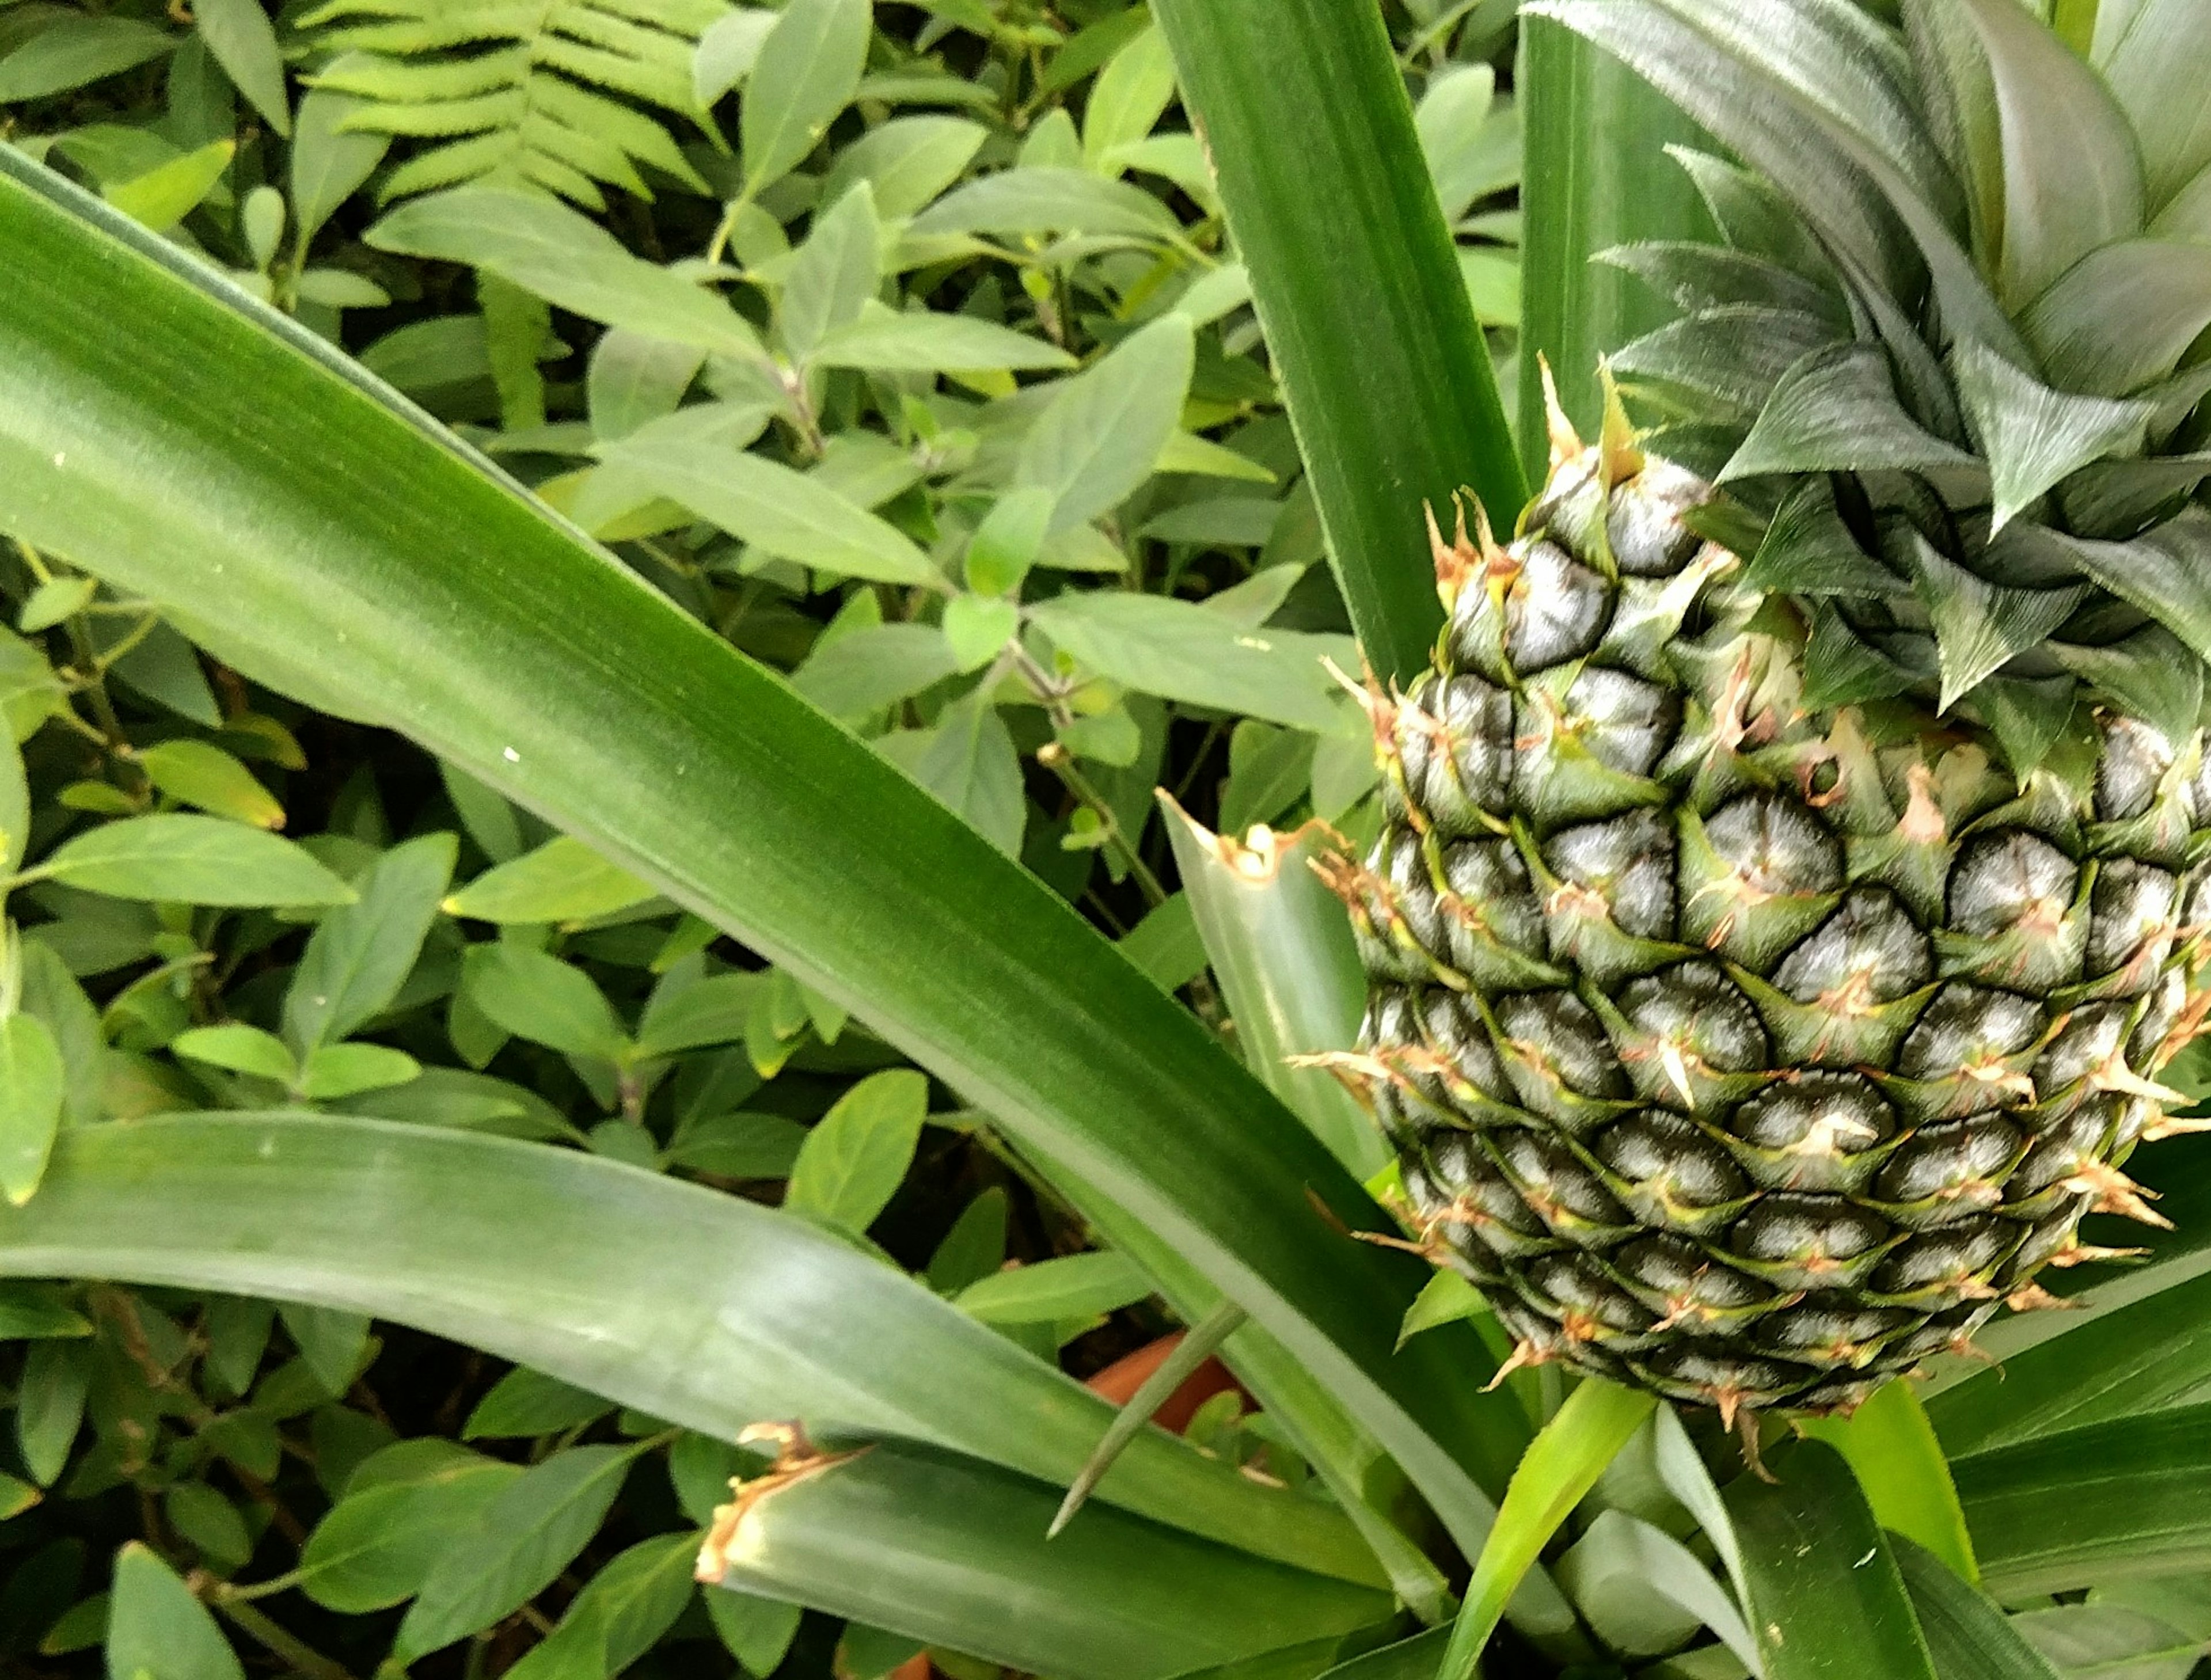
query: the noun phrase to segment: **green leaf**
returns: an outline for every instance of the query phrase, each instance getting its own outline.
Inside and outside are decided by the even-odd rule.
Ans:
[[[1596,437],[1603,417],[1597,363],[1669,319],[1668,305],[1602,253],[1651,241],[1695,240],[1710,226],[1692,174],[1661,163],[1661,152],[1670,145],[1711,145],[1687,118],[1627,66],[1553,21],[1531,16],[1523,20],[1517,88],[1525,124],[1527,153],[1543,166],[1527,173],[1521,193],[1526,227],[1521,279],[1523,338],[1517,393],[1518,434],[1523,460],[1545,460],[1549,446],[1537,352],[1553,372],[1562,406],[1584,436]],[[1738,296],[1728,301],[1780,301]]]
[[[212,906],[312,906],[350,904],[356,898],[354,890],[303,849],[270,834],[209,816],[159,815],[103,823],[68,840],[26,874],[86,891],[129,899],[184,901]]]
[[[940,628],[951,648],[959,671],[972,672],[991,663],[1020,629],[1020,612],[1014,602],[963,593],[948,602]]]
[[[809,155],[858,88],[872,27],[870,0],[789,0],[765,39],[750,73],[740,120],[747,197],[783,176]]]
[[[1093,171],[1107,168],[1106,159],[1117,148],[1142,139],[1151,133],[1175,95],[1174,70],[1166,41],[1156,28],[1143,28],[1115,53],[1091,88],[1085,105],[1082,130],[1083,160]]]
[[[360,110],[365,101],[329,89],[310,88],[300,102],[288,158],[290,197],[295,250],[304,252],[328,219],[363,185],[382,161],[391,143],[390,135],[347,127],[348,120]]]
[[[1598,1512],[1580,1539],[1559,1560],[1558,1577],[1606,1648],[1631,1655],[1652,1656],[1678,1649],[1699,1627],[1710,1628],[1748,1668],[1756,1662],[1756,1647],[1737,1607],[1693,1553],[1671,1535],[1617,1508]]]
[[[1917,592],[1935,628],[1941,677],[1940,707],[1946,709],[2020,652],[2039,646],[2088,598],[2087,588],[2021,589],[1988,583],[1970,569],[1953,562],[1912,531],[1909,551]]]
[[[922,1439],[994,1461],[1057,1488],[1072,1479],[1113,1416],[1113,1408],[906,1277],[833,1235],[748,1202],[581,1154],[439,1129],[333,1117],[221,1115],[64,1130],[42,1192],[22,1210],[0,1213],[0,1273],[85,1276],[321,1301],[465,1341],[639,1410],[727,1440],[760,1419],[802,1417],[820,1437]],[[1379,1580],[1369,1552],[1338,1510],[1261,1486],[1163,1434],[1135,1441],[1101,1486],[1099,1498],[1243,1548],[1366,1583]]]
[[[2123,240],[2090,253],[2047,288],[2025,312],[2020,323],[2051,380],[2064,388],[2111,397],[2137,391],[2171,373],[2211,319],[2211,277],[2206,277],[2200,241],[2178,237]]]
[[[655,889],[611,864],[579,841],[561,834],[521,857],[494,866],[445,900],[440,907],[453,916],[499,923],[578,924],[627,909],[655,896]]]
[[[493,1624],[530,1601],[561,1574],[595,1535],[621,1489],[637,1449],[603,1445],[571,1448],[536,1463],[482,1505],[469,1525],[454,1534],[433,1562],[421,1592],[401,1623],[394,1645],[394,1659],[407,1664]]]
[[[671,973],[652,994],[639,1025],[638,1049],[641,1057],[658,1057],[743,1038],[746,1020],[761,989],[772,983],[770,976],[748,972],[733,972],[693,979],[678,985],[678,974]]]
[[[2001,124],[2004,195],[2002,286],[2004,297],[2014,308],[2023,306],[2090,252],[2141,231],[2146,215],[2141,156],[2127,116],[2102,78],[2012,0],[1963,0],[1988,58]]]
[[[2095,19],[2094,60],[2119,104],[2124,107],[2141,149],[2149,203],[2154,208],[2162,206],[2211,162],[2211,144],[2192,98],[2191,66],[2200,64],[2211,41],[2204,13],[2188,0],[2106,0]]]
[[[1023,440],[1015,468],[1016,486],[1050,491],[1056,497],[1049,531],[1065,531],[1109,512],[1150,477],[1161,450],[1177,432],[1194,360],[1192,332],[1187,320],[1171,313],[1132,336],[1092,368],[1062,383]]]
[[[51,1028],[35,1015],[16,1014],[0,1021],[0,1191],[12,1204],[21,1206],[34,1194],[43,1177],[62,1115],[66,1077],[62,1055]]]
[[[1401,74],[1378,9],[1310,0],[1261,7],[1160,0],[1153,10],[1173,51],[1185,106],[1207,138],[1222,199],[1299,439],[1353,625],[1379,676],[1408,681],[1426,665],[1441,616],[1427,568],[1423,503],[1443,509],[1461,485],[1470,483],[1501,530],[1511,527],[1526,492],[1481,336],[1425,162]],[[1329,112],[1330,121],[1304,126],[1297,146],[1282,144],[1285,112]]]
[[[2115,1590],[2099,1590],[2093,1602],[2020,1613],[2008,1619],[2011,1628],[2048,1659],[2043,1671],[2026,1671],[2039,1679],[2051,1672],[2083,1680],[2187,1680],[2196,1669],[2205,1642],[2200,1627],[2185,1632],[2123,1603],[2108,1602]],[[2161,1584],[2135,1582],[2135,1587]]]
[[[274,26],[257,0],[197,0],[192,11],[200,38],[229,80],[280,136],[290,136],[291,122],[282,59]]]
[[[1324,1068],[1293,1065],[1293,1058],[1354,1047],[1366,1002],[1366,982],[1346,913],[1310,866],[1329,843],[1317,828],[1247,845],[1210,833],[1171,804],[1165,825],[1203,944],[1236,1024],[1236,1038],[1252,1070],[1290,1107],[1348,1169],[1364,1181],[1385,1167],[1391,1153],[1371,1115]]]
[[[132,17],[67,15],[57,17],[0,59],[0,104],[12,104],[40,99],[105,79],[173,51],[181,38]]]
[[[1730,1484],[1724,1497],[1741,1544],[1748,1591],[1747,1619],[1755,1632],[1768,1680],[1860,1680],[1871,1672],[1888,1680],[1937,1680],[1893,1556],[1845,1459],[1816,1440],[1791,1452],[1772,1484],[1748,1475]]]
[[[2118,543],[2066,537],[2065,545],[2087,576],[2166,626],[2202,658],[2211,661],[2211,513],[2193,506],[2129,543]]]
[[[686,1126],[669,1148],[669,1160],[675,1165],[735,1179],[788,1178],[807,1134],[805,1127],[780,1115],[742,1113],[709,1117]]]
[[[1950,353],[1961,403],[1990,470],[1994,508],[1992,534],[2078,469],[2107,456],[2138,453],[2153,404],[2069,394],[2050,389],[2009,361],[1968,339],[1959,339]]]
[[[1324,655],[1344,651],[1315,636],[1292,631],[1245,632],[1233,621],[1180,599],[1118,591],[1063,594],[1030,610],[1030,621],[1075,659],[1130,688],[1192,704],[1255,716],[1329,735],[1342,729],[1333,683],[1321,663]]]
[[[10,393],[0,445],[0,525],[171,610],[197,604],[212,649],[243,671],[300,680],[299,626],[325,623],[334,595],[348,602],[346,636],[315,640],[311,679],[354,713],[400,720],[434,753],[530,805],[845,1007],[990,1113],[1022,1149],[1080,1164],[1135,1228],[1134,1253],[1150,1226],[1172,1232],[1187,1280],[1230,1290],[1282,1348],[1277,1374],[1341,1440],[1354,1421],[1391,1453],[1456,1530],[1479,1538],[1488,1507],[1467,1465],[1500,1483],[1513,1446],[1510,1398],[1481,1399],[1466,1375],[1487,1362],[1470,1329],[1445,1325],[1393,1352],[1395,1327],[1427,1274],[1417,1258],[1334,1237],[1315,1200],[1354,1229],[1390,1228],[1372,1198],[1182,1008],[1135,971],[1062,900],[772,677],[333,355],[322,342],[229,290],[203,290],[193,259],[144,234],[7,149],[0,149],[0,240],[18,258],[22,307],[0,314],[0,374]],[[147,324],[124,345],[112,327],[124,318]],[[1055,1473],[1064,1483],[1089,1447],[1087,1439]],[[682,775],[640,774],[640,755]],[[740,1422],[797,1411],[766,1404]],[[52,1199],[51,1177],[25,1216]]]
[[[298,1095],[311,1101],[331,1101],[408,1083],[420,1077],[424,1070],[414,1058],[397,1049],[374,1044],[350,1043],[319,1045],[310,1052],[299,1079]]]
[[[519,1367],[501,1378],[475,1405],[461,1428],[462,1439],[539,1436],[577,1428],[615,1410],[615,1403],[542,1373]]]
[[[2203,664],[2166,628],[2153,623],[2121,640],[2102,646],[2077,646],[2052,642],[2050,652],[2067,670],[2091,683],[2098,694],[2117,702],[2127,715],[2147,721],[2174,740],[2185,740],[2193,733],[2202,713],[2206,674]]]
[[[21,1283],[0,1289],[0,1340],[74,1339],[91,1335],[93,1327],[89,1319],[63,1304],[53,1286]]]
[[[179,802],[218,816],[264,828],[281,828],[286,821],[282,805],[234,756],[203,741],[179,738],[143,749],[136,755],[138,764],[157,791]]]
[[[920,1074],[904,1069],[877,1073],[853,1086],[811,1130],[791,1171],[784,1208],[857,1233],[864,1233],[887,1204],[903,1179],[918,1145],[927,1107],[927,1080]]]
[[[490,272],[560,307],[627,331],[739,358],[757,359],[761,352],[757,336],[747,322],[719,298],[674,272],[634,257],[595,222],[552,197],[473,185],[419,197],[385,215],[364,237],[375,247],[408,256],[465,264]]]
[[[236,149],[234,142],[225,138],[183,155],[134,178],[105,185],[102,195],[112,205],[154,233],[166,233],[205,201],[230,166]]]
[[[582,970],[544,953],[505,941],[470,946],[463,963],[463,985],[469,999],[502,1030],[571,1055],[619,1060],[629,1048],[627,1036],[604,996]]]
[[[1207,969],[1208,959],[1187,893],[1176,893],[1150,910],[1117,943],[1121,951],[1154,982],[1170,992],[1178,991]]]
[[[737,9],[725,13],[701,33],[693,63],[693,89],[699,107],[709,108],[751,74],[763,43],[777,20],[775,14],[764,11]]]
[[[244,1680],[244,1670],[209,1611],[169,1567],[144,1545],[133,1541],[122,1548],[116,1559],[106,1643],[108,1680],[135,1680],[149,1674],[161,1680]]]
[[[1154,1680],[1384,1621],[1390,1609],[1386,1594],[1283,1568],[1093,1503],[1057,1540],[1045,1541],[1057,1492],[978,1462],[889,1440],[793,1481],[748,1505],[732,1535],[726,1584],[850,1618],[1018,1670],[1090,1680]]]
[[[913,220],[911,231],[918,235],[991,234],[1009,238],[1058,233],[1161,243],[1178,243],[1181,235],[1180,223],[1159,198],[1138,187],[1073,167],[1025,165],[970,181],[940,199]]]
[[[15,1436],[24,1467],[37,1485],[49,1488],[61,1476],[84,1418],[92,1368],[83,1349],[60,1340],[42,1340],[27,1349],[16,1408]]]
[[[1512,1595],[1559,1528],[1659,1404],[1654,1396],[1590,1378],[1576,1389],[1536,1438],[1517,1470],[1480,1556],[1438,1674],[1439,1680],[1469,1680]]]
[[[693,1570],[698,1548],[695,1534],[685,1533],[657,1537],[633,1544],[605,1564],[566,1609],[554,1631],[506,1672],[515,1680],[608,1680],[627,1670],[657,1642],[689,1604],[694,1593]]]
[[[1028,573],[1042,554],[1050,532],[1057,500],[1057,492],[1048,487],[1035,486],[1015,489],[997,499],[970,538],[964,561],[964,574],[970,588],[983,595],[1016,596]]]
[[[297,1065],[287,1045],[274,1034],[242,1022],[188,1029],[170,1041],[172,1052],[187,1059],[288,1084],[296,1076]]]
[[[887,219],[909,218],[924,208],[963,173],[990,131],[980,124],[962,118],[924,115],[894,117],[839,149],[822,185],[822,203],[831,205],[856,182],[865,180],[872,185],[878,215]]]
[[[1006,725],[985,693],[979,688],[942,713],[937,725],[920,738],[921,751],[906,764],[914,780],[1007,856],[1019,855],[1027,812],[1021,762]]]
[[[1994,1604],[1977,1592],[1936,1554],[1901,1534],[1890,1534],[1890,1547],[1906,1586],[1938,1680],[2058,1680],[2056,1671]]]
[[[1788,371],[1760,413],[1750,434],[1719,475],[1720,482],[1768,473],[1801,473],[1973,465],[1975,458],[1924,431],[1905,414],[1897,397],[1887,360],[1877,349],[1853,343],[1811,352]]]
[[[278,1314],[310,1371],[330,1397],[343,1396],[370,1356],[371,1321],[367,1314],[311,1303],[288,1301],[279,1304]]]
[[[1118,1252],[1099,1252],[1057,1258],[999,1271],[966,1288],[955,1299],[959,1307],[987,1323],[1036,1324],[1085,1319],[1112,1313],[1143,1299],[1151,1293],[1151,1283],[1131,1262]]]
[[[2137,1576],[2197,1573],[2211,1567],[2211,1438],[2204,1432],[2211,1408],[2198,1406],[2080,1428],[1955,1460],[1954,1469],[1988,1591],[2013,1599]]]
[[[881,282],[880,252],[881,236],[870,187],[863,181],[818,215],[784,274],[777,312],[785,350],[797,363],[810,361],[825,336],[851,325],[877,292]]]
[[[764,553],[844,575],[894,584],[942,584],[925,554],[896,528],[806,475],[763,457],[705,442],[658,441],[640,434],[601,448],[602,458],[634,474],[651,488]]]
[[[355,1472],[343,1496],[315,1527],[300,1555],[301,1592],[327,1610],[359,1615],[390,1607],[419,1593],[454,1534],[470,1530],[487,1505],[522,1476],[522,1467],[484,1457],[437,1437],[397,1443],[371,1456]]]
[[[284,999],[284,1035],[298,1052],[350,1035],[391,1006],[412,971],[447,886],[457,854],[457,840],[450,834],[429,834],[405,842],[383,855],[359,880],[356,901],[325,914],[307,943]]]
[[[1979,1579],[1972,1544],[1943,1449],[1915,1392],[1905,1380],[1893,1380],[1848,1417],[1808,1418],[1796,1423],[1798,1433],[1834,1446],[1850,1464],[1875,1519],[1883,1528],[1913,1540],[1969,1585]]]
[[[808,357],[814,365],[900,373],[1002,369],[1052,372],[1075,366],[1074,358],[1045,341],[971,316],[922,310],[900,313],[871,300],[854,321],[825,335]]]

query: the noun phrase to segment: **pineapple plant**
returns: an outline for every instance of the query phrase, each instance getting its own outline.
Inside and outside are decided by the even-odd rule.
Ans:
[[[1483,518],[1432,543],[1446,621],[1429,670],[1401,691],[1366,684],[1387,813],[1370,853],[1330,871],[1354,916],[1372,992],[1358,1054],[1337,1058],[1390,1129],[1424,1246],[1482,1289],[1528,1363],[1548,1360],[1718,1410],[1849,1410],[1887,1378],[1970,1338],[1998,1310],[2054,1305],[2037,1273],[2117,1253],[2079,1235],[2089,1211],[2164,1222],[2124,1170],[2135,1147],[2190,1126],[2160,1076],[2211,1009],[2211,776],[2205,773],[2201,569],[2211,558],[2211,517],[2190,498],[2211,469],[2190,426],[2211,371],[2184,354],[2211,319],[2210,201],[2180,189],[2207,148],[2153,104],[2131,112],[2063,39],[2012,0],[1907,5],[1901,33],[1835,0],[1763,9],[1824,87],[1858,88],[1893,134],[1889,196],[1845,206],[1824,192],[1862,175],[1845,126],[1780,154],[1726,124],[1794,91],[1783,70],[1698,35],[1730,27],[1713,6],[1557,2],[1534,9],[1618,52],[1770,171],[1681,149],[1719,237],[1605,252],[1683,312],[1612,357],[1602,436],[1585,443],[1552,399],[1548,477],[1501,545]],[[2106,7],[2113,56],[2160,50]],[[1622,389],[1658,415],[1650,436],[1630,428]]]

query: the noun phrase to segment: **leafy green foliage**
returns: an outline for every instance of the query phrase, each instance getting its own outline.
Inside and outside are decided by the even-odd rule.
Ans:
[[[386,1272],[368,1296],[270,1275],[252,1198],[225,1198],[237,1226],[147,1283],[0,1284],[14,1455],[0,1460],[0,1662],[212,1680],[266,1669],[568,1677],[886,1674],[929,1642],[942,1675],[1049,1674],[1435,1672],[1451,1545],[1471,1558],[1489,1515],[1476,1485],[1437,1523],[1388,1454],[1257,1324],[1209,1319],[1239,1379],[1184,1416],[1191,1453],[1130,1419],[1099,1492],[1049,1550],[1040,1537],[1106,1416],[1069,1385],[1218,1302],[1171,1248],[1084,1183],[1098,1163],[1039,1159],[830,999],[492,788],[354,717],[317,682],[318,621],[281,649],[234,650],[218,614],[162,616],[48,551],[16,543],[0,567],[14,633],[0,633],[0,816],[9,917],[0,970],[0,1191],[34,1218],[70,1193],[85,1141],[158,1143],[157,1116],[214,1149],[267,1109],[266,1149],[345,1129],[323,1161],[334,1202],[404,1179],[409,1139],[453,1142],[518,1202],[531,1162],[576,1192],[534,1234],[575,1251],[500,1273],[501,1323],[549,1327],[536,1351],[500,1340],[488,1287]],[[1376,821],[1366,719],[1320,664],[1359,658],[1241,258],[1160,28],[1118,0],[561,3],[539,9],[359,0],[275,12],[244,0],[0,9],[0,92],[13,140],[403,389],[712,633],[773,670],[1114,937],[1136,970],[1233,1040],[1339,1157],[1367,1176],[1386,1154],[1324,1070],[1274,1064],[1345,1041],[1342,922],[1287,840],[1265,890],[1153,800],[1160,785],[1224,834],[1320,817],[1359,839]],[[1499,1676],[1616,1657],[1658,1680],[1752,1667],[1761,1607],[1802,1608],[1770,1568],[1777,1519],[1723,1441],[1640,1416],[1583,1388],[1515,1482],[1469,1599]],[[1390,14],[1417,145],[1487,349],[1510,379],[1519,321],[1511,7],[1414,0]],[[696,1244],[627,1317],[694,1324],[610,1380],[577,1362],[608,1332],[562,1285],[651,1246],[588,1251],[593,1221],[673,1198],[802,1246]],[[2067,1584],[2012,1626],[2060,1667],[2191,1660],[2211,1615],[2158,1580],[2082,1587],[2073,1556],[2006,1561]],[[795,1440],[718,1586],[692,1577],[731,1479],[769,1472],[768,1440],[734,1438],[802,1409],[851,1420],[859,1459],[817,1461]],[[836,1342],[843,1319],[889,1290],[954,1337],[857,1352]],[[1969,1517],[2064,1495],[2056,1467],[1984,1460],[1965,1479]],[[1466,1288],[1439,1274],[1402,1336],[1509,1340]],[[1481,1451],[1505,1464],[1561,1399],[1542,1374],[1513,1374]],[[683,1387],[709,1325],[760,1339],[735,1396]],[[1759,304],[1826,320],[1836,301],[1808,282],[1728,275]],[[646,801],[688,769],[644,743],[610,803]],[[1864,1471],[1875,1517],[1931,1535],[1956,1506],[1901,1501]],[[2117,1501],[2099,1510],[2099,1560],[2139,1537]],[[789,1256],[828,1253],[836,1293],[806,1296]],[[2165,1556],[2198,1556],[2185,1513],[2158,1508]],[[1963,1592],[1903,1555],[1911,1602]],[[490,1360],[409,1325],[425,1319],[525,1361]],[[217,1291],[294,1287],[325,1305]],[[1924,1428],[1880,1466],[1909,1476]]]

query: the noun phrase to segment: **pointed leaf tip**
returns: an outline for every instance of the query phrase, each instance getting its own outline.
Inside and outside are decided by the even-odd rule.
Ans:
[[[1994,513],[1992,536],[2076,470],[2106,456],[2138,447],[2154,405],[2145,401],[2106,399],[2054,391],[2014,363],[1970,338],[1960,337],[1950,359],[1966,417],[1990,464]]]

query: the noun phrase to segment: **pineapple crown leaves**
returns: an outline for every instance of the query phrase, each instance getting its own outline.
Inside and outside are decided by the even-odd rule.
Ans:
[[[591,209],[603,209],[605,185],[651,197],[640,164],[704,193],[709,190],[662,121],[640,106],[689,118],[710,140],[720,144],[699,102],[692,67],[700,37],[731,9],[720,0],[328,0],[302,17],[304,27],[320,28],[317,46],[336,56],[311,81],[363,100],[345,127],[435,142],[393,170],[381,186],[385,200],[473,182],[548,191]]]
[[[1720,230],[1721,245],[1651,244],[1606,253],[1684,312],[1614,357],[1636,398],[1719,440],[1708,468],[1770,522],[1748,573],[1753,582],[1822,602],[1810,676],[1814,690],[1865,688],[1880,657],[1996,728],[2022,774],[2076,694],[2189,732],[2201,669],[2176,684],[2150,663],[2211,658],[2211,518],[2194,504],[2211,476],[2211,126],[2201,124],[2201,76],[2211,64],[2211,9],[2196,0],[2105,3],[2085,58],[2016,0],[1905,0],[1896,29],[1847,0],[1536,0],[1529,6],[1626,60],[1733,150],[1748,169],[1677,148]],[[2029,703],[2058,719],[2020,721]],[[1843,662],[1821,676],[1822,648]]]

